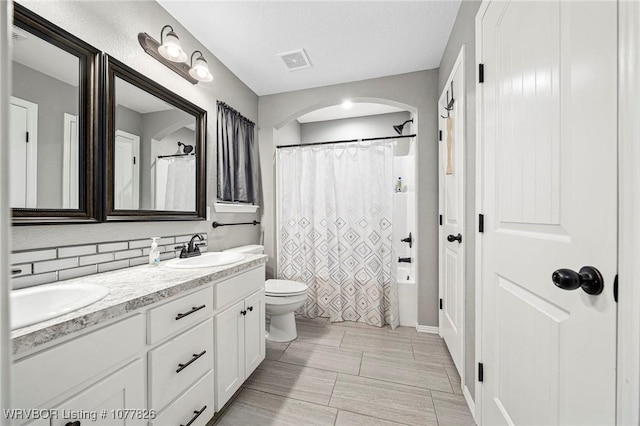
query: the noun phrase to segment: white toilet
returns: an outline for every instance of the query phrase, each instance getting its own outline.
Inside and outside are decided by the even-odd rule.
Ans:
[[[297,338],[297,334],[294,312],[303,305],[306,299],[308,288],[306,284],[295,281],[272,279],[265,281],[265,309],[270,318],[270,323],[268,332],[266,336],[266,340],[277,342],[289,342]],[[260,245],[248,245],[229,249],[225,251],[230,251],[251,254],[260,254],[264,253],[264,247]]]

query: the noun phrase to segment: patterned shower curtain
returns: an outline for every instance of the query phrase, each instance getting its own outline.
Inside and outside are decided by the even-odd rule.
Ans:
[[[329,317],[331,322],[355,321],[377,326],[389,324],[394,328],[399,324],[397,284],[392,268],[393,156],[393,144],[385,141],[330,144],[320,146],[279,148],[277,152],[278,278],[305,282],[309,287],[307,301],[299,312],[308,318]]]

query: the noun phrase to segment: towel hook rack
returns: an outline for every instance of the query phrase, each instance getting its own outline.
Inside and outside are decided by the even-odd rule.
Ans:
[[[447,112],[447,116],[440,115],[442,119],[446,119],[450,118],[450,114],[449,112],[454,109],[453,108],[455,101],[453,94],[453,79],[450,84],[451,98],[450,100],[449,97],[449,90],[447,90],[446,95],[447,103],[445,107],[444,107]]]

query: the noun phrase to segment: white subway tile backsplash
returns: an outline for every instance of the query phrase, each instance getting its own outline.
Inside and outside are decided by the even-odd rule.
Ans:
[[[129,262],[130,266],[136,266],[146,264],[148,264],[149,261],[148,256],[144,256],[140,257],[134,258],[129,259]]]
[[[120,260],[116,261],[97,265],[98,267],[98,272],[105,272],[124,268],[129,267],[129,261],[130,260],[126,259],[124,260]]]
[[[114,253],[103,253],[105,254],[100,254],[82,257],[81,256],[78,263],[82,266],[92,264],[102,263],[114,260]]]
[[[160,254],[160,257],[161,261],[166,260],[172,259],[176,257],[176,256],[175,252],[171,251],[172,252],[165,252]]]
[[[96,245],[86,245],[84,246],[78,246],[64,247],[58,248],[58,258],[72,257],[85,255],[96,254]]]
[[[30,262],[29,264],[24,264],[12,265],[11,270],[11,275],[14,279],[15,278],[23,276],[30,275],[33,273],[33,266]]]
[[[63,269],[73,268],[78,266],[78,258],[76,257],[74,258],[70,258],[39,262],[34,263],[33,271],[35,275],[36,274],[53,271],[57,271]]]
[[[21,252],[16,252],[12,254],[11,259],[11,263],[14,264],[26,263],[44,260],[55,259],[56,257],[56,249],[47,249],[45,250],[41,250]]]
[[[163,237],[157,240],[159,246],[160,245],[175,244],[175,237]]]
[[[105,252],[110,252],[123,250],[127,250],[128,248],[128,242],[117,242],[113,243],[109,243],[99,244],[98,246],[98,250],[100,253]]]
[[[44,274],[34,275],[30,275],[13,279],[12,282],[12,289],[18,289],[57,281],[57,272],[50,272]]]
[[[75,268],[64,270],[59,271],[58,276],[58,280],[64,280],[93,274],[97,273],[97,265],[92,265]]]
[[[16,252],[12,254],[12,270],[22,270],[11,277],[13,288],[21,288],[63,280],[129,267],[147,264],[151,238],[128,241],[110,242],[53,248],[46,248],[38,250]],[[161,255],[161,260],[173,259],[179,255],[180,248],[175,250],[175,246],[188,243],[192,235],[168,236],[159,238],[159,248]],[[202,236],[207,240],[207,234],[203,233]],[[206,251],[206,247],[202,246],[201,251]]]
[[[141,248],[145,248],[150,247],[152,239],[143,239],[145,240],[140,240],[130,241],[129,244],[129,248],[132,249]]]
[[[142,250],[138,249],[133,249],[135,250],[130,250],[119,252],[115,252],[115,260],[126,259],[141,256],[142,254]]]

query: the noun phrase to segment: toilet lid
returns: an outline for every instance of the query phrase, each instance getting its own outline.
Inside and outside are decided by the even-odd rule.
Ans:
[[[306,284],[299,282],[295,281],[274,279],[270,279],[265,282],[265,294],[272,295],[291,295],[303,293],[307,291],[308,287]]]

